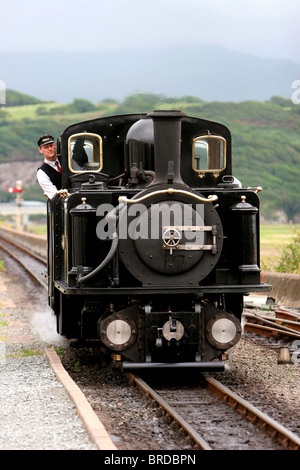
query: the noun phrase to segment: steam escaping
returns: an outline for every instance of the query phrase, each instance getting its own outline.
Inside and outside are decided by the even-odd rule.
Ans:
[[[33,313],[32,319],[31,321],[32,331],[35,335],[39,336],[42,341],[50,345],[55,346],[63,347],[68,345],[68,341],[65,337],[58,334],[56,330],[56,318],[51,309],[43,306]]]

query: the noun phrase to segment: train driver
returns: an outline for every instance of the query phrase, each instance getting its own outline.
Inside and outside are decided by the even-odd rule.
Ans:
[[[56,150],[56,144],[53,137],[50,135],[42,135],[37,142],[39,151],[44,157],[44,162],[42,166],[37,170],[37,179],[46,196],[51,200],[58,190],[61,189],[61,176],[60,155],[57,155]]]

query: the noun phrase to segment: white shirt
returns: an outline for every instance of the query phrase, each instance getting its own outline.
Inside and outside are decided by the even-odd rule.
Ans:
[[[44,192],[44,193],[49,199],[53,198],[57,191],[57,190],[56,186],[52,183],[49,177],[43,170],[39,169],[37,172],[37,179]],[[45,159],[44,162],[52,167],[57,171],[58,171],[56,164],[55,166],[55,161],[51,161]]]

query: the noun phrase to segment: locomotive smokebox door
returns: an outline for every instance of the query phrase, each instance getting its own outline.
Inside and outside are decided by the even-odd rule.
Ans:
[[[211,233],[204,230],[204,221],[200,214],[189,205],[178,202],[162,201],[161,203],[153,205],[138,218],[134,226],[148,228],[151,238],[146,233],[134,241],[134,245],[139,257],[150,269],[160,273],[170,275],[184,273],[199,263],[204,253],[204,248],[208,246],[208,240],[212,246]]]
[[[221,253],[223,240],[222,226],[217,212],[211,202],[197,203],[193,198],[193,193],[186,191],[169,194],[165,193],[162,185],[161,191],[145,191],[148,198],[144,200],[144,204],[130,205],[127,210],[121,216],[119,222],[119,230],[121,234],[119,246],[120,250],[120,257],[127,269],[144,285],[196,285],[204,279],[216,265]]]

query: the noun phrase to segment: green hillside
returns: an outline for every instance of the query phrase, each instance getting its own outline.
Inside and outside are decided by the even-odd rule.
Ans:
[[[238,103],[204,102],[201,98],[190,96],[174,98],[153,94],[136,94],[126,97],[123,102],[118,102],[113,99],[108,99],[96,104],[83,99],[75,99],[71,104],[61,105],[54,102],[47,103],[21,94],[13,95],[8,89],[6,109],[0,109],[0,163],[17,160],[40,159],[36,144],[38,137],[44,133],[51,133],[57,136],[68,125],[75,122],[105,115],[138,112],[149,112],[155,109],[179,109],[190,115],[221,122],[230,128],[233,140],[233,175],[241,180],[244,186],[262,186],[263,190],[260,194],[262,202],[263,215],[269,219],[276,218],[278,211],[284,212],[289,220],[298,221],[300,217],[300,197],[298,189],[300,181],[300,105],[293,105],[291,101],[280,97],[274,97],[268,102],[247,101]],[[30,198],[28,191],[25,197]],[[0,195],[0,199],[8,196]]]
[[[15,106],[21,106],[25,105],[42,103],[43,101],[37,98],[12,90],[7,90],[6,93],[6,106],[10,107]]]

